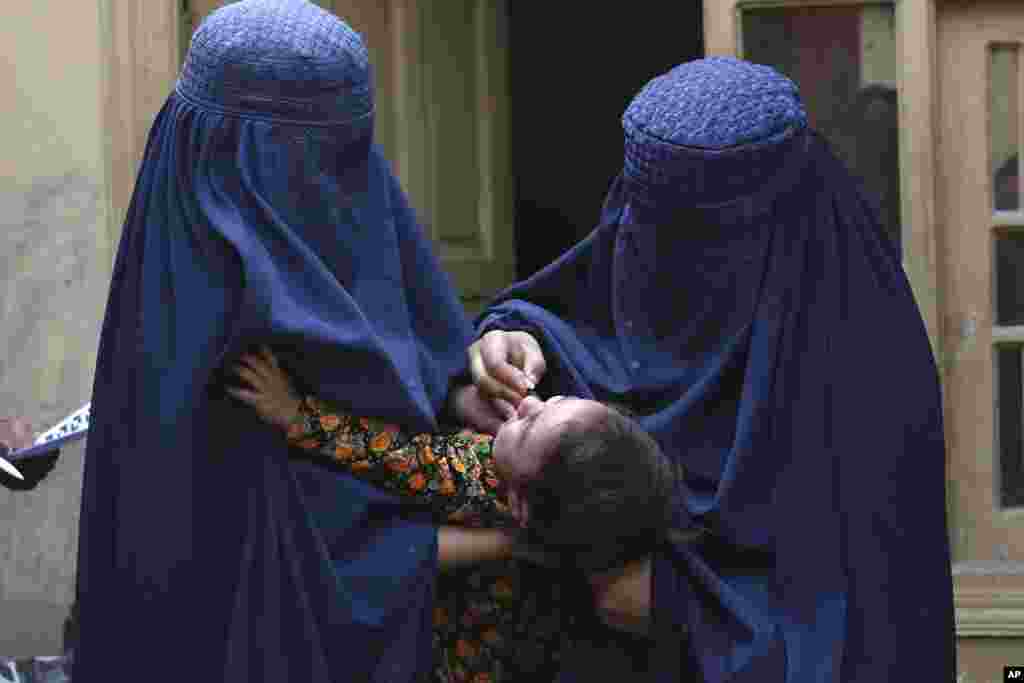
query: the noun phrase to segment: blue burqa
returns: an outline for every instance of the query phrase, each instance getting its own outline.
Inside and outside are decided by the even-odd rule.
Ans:
[[[676,506],[678,525],[694,521],[710,531],[708,540],[690,547],[665,546],[654,563],[652,679],[794,683],[952,680],[955,671],[952,593],[944,498],[945,455],[939,381],[927,334],[896,250],[885,238],[874,206],[821,137],[810,129],[795,85],[771,69],[729,58],[711,58],[682,65],[647,84],[625,112],[626,162],[606,201],[600,227],[550,266],[502,293],[477,322],[478,334],[490,329],[530,330],[542,344],[548,370],[539,390],[627,402],[642,413],[641,422],[689,472]]]
[[[231,361],[256,344],[269,344],[304,388],[359,414],[377,416],[420,431],[434,430],[452,377],[463,371],[471,328],[395,178],[372,140],[373,108],[367,52],[359,36],[335,16],[304,0],[244,0],[212,13],[194,36],[181,77],[153,125],[121,238],[99,348],[86,459],[78,571],[81,635],[74,676],[76,683],[99,683],[111,680],[336,683],[344,681],[409,681],[430,667],[432,594],[436,573],[436,529],[388,494],[315,464],[290,459],[284,437],[222,391]]]

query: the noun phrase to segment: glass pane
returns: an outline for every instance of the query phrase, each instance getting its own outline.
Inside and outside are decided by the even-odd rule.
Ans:
[[[1020,189],[1018,167],[1019,104],[1018,91],[1019,46],[992,46],[990,58],[990,135],[994,209],[999,210],[1020,210]]]
[[[878,203],[886,232],[898,247],[901,233],[900,208],[898,121],[898,83],[900,72],[900,60],[897,49],[894,7],[890,4],[806,8],[750,8],[743,11],[741,28],[744,58],[754,62],[770,65],[794,80],[800,89],[812,125],[830,141],[839,157],[862,179],[866,190]]]
[[[995,265],[996,321],[997,325],[1024,325],[1024,233],[1009,233],[1011,234],[998,236],[995,241]]]
[[[998,429],[1000,456],[1000,482],[1001,502],[1004,507],[1024,505],[1024,462],[1021,457],[1024,452],[1024,439],[1022,435],[1022,372],[1021,357],[1024,347],[1014,345],[997,347],[998,421]]]

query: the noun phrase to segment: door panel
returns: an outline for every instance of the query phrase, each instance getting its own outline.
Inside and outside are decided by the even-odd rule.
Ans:
[[[509,151],[507,21],[506,1],[486,0],[453,0],[443,3],[419,3],[419,20],[423,31],[422,80],[425,144],[423,151],[423,211],[444,262],[471,310],[514,280],[513,191]]]

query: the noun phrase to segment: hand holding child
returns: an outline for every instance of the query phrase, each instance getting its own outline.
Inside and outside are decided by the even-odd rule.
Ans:
[[[276,359],[268,348],[263,346],[258,354],[242,356],[233,368],[234,373],[250,388],[238,387],[227,387],[226,392],[254,409],[263,420],[284,430],[298,417],[301,401],[288,376],[280,367]]]

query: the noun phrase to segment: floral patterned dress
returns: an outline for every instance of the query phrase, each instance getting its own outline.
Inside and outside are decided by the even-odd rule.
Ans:
[[[515,525],[492,464],[492,436],[465,430],[434,434],[409,435],[394,425],[343,413],[312,397],[303,399],[299,417],[288,427],[289,444],[329,461],[353,475],[419,503],[429,505],[437,522],[489,528]],[[439,577],[434,612],[434,641],[435,663],[432,680],[438,683],[496,683],[500,681],[551,681],[556,676],[562,641],[562,599],[560,581],[548,570],[510,559],[446,573]]]

